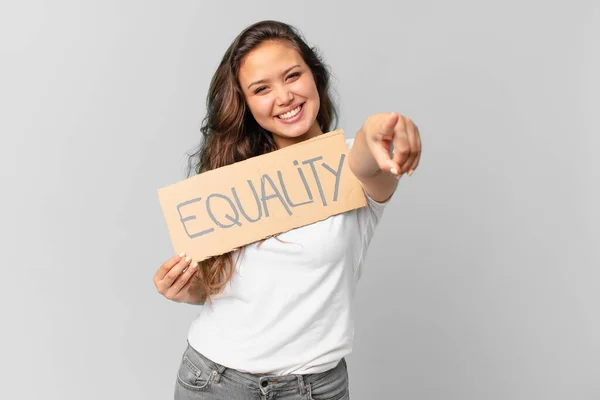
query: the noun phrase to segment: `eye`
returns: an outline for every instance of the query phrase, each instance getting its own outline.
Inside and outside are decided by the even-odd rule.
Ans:
[[[264,86],[260,86],[262,87],[258,87],[254,92],[256,94],[258,94],[267,88]]]
[[[286,78],[289,79],[294,77],[298,77],[302,74],[299,72],[295,72],[291,74]]]

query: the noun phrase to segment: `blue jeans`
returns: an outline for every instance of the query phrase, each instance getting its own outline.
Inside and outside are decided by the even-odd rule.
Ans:
[[[216,399],[231,400],[266,400],[270,399],[285,400],[349,400],[349,385],[346,361],[342,359],[335,368],[321,373],[301,375],[293,375],[277,376],[245,373],[234,369],[227,368],[207,358],[188,345],[183,355],[177,376],[174,400]]]

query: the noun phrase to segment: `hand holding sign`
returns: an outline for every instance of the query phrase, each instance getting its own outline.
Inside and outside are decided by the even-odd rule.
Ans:
[[[410,176],[417,167],[419,163],[421,152],[421,142],[419,132],[417,126],[408,118],[394,112],[390,113],[381,113],[370,116],[365,122],[363,126],[367,144],[381,170],[390,172],[398,178],[406,171]],[[393,156],[390,155],[392,148],[393,144]]]
[[[158,269],[154,277],[154,283],[158,292],[168,299],[177,302],[183,302],[191,304],[202,304],[204,300],[202,294],[201,286],[194,281],[193,276],[198,269],[198,262],[191,262],[191,257],[185,255],[185,252],[170,258]]]

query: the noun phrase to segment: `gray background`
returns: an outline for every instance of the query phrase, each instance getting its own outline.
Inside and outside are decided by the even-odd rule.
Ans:
[[[0,73],[2,206],[2,322],[0,399],[171,399],[175,374],[196,307],[168,302],[154,290],[152,274],[173,252],[155,190],[184,178],[185,154],[197,144],[209,81],[225,49],[242,28],[260,19],[279,19],[298,26],[311,44],[316,44],[334,71],[345,135],[352,138],[368,114],[394,110],[412,118],[420,128],[425,148],[420,166],[412,178],[403,178],[373,241],[357,297],[355,351],[349,358],[352,399],[600,399],[599,245],[599,134],[600,4],[596,1],[501,1],[339,2],[313,1],[280,2],[108,1],[3,2],[0,8]]]

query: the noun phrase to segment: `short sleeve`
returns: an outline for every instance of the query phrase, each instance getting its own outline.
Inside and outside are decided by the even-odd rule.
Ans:
[[[375,234],[376,228],[383,215],[385,208],[390,201],[393,195],[384,202],[379,202],[370,197],[363,188],[363,192],[367,200],[367,206],[357,209],[357,215],[361,249],[360,249],[358,261],[355,267],[355,275],[357,279],[360,279],[364,262],[366,258],[368,248],[372,238]],[[355,138],[345,139],[349,149],[351,148]]]

